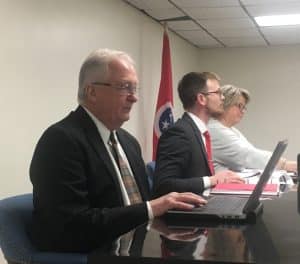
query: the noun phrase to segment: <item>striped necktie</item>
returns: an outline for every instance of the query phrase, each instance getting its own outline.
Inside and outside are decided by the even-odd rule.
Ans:
[[[129,168],[129,164],[127,163],[120,150],[120,145],[116,139],[115,134],[111,131],[109,141],[112,151],[114,157],[118,165],[123,182],[129,198],[131,204],[134,204],[142,202],[142,199],[135,180]]]

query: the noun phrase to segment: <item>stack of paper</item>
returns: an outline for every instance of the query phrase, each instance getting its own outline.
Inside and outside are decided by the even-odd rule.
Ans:
[[[250,195],[254,189],[256,185],[257,184],[240,184],[230,183],[228,184],[218,184],[213,188],[212,188],[210,193],[213,194],[229,194],[246,195]],[[279,184],[267,183],[263,191],[263,195],[270,196],[279,195]]]

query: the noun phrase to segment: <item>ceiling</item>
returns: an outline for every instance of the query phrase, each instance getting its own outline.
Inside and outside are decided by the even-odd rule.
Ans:
[[[256,16],[266,15],[293,14],[300,14],[300,0],[123,0],[161,23],[167,22],[169,28],[188,41],[199,48],[232,47],[242,47],[265,46],[292,44],[300,44],[300,26],[259,27],[253,18]]]

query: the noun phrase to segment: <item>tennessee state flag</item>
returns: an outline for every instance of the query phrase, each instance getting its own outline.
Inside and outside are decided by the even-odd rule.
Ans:
[[[159,91],[156,108],[156,112],[154,120],[153,137],[153,152],[152,159],[156,161],[156,155],[158,140],[161,135],[168,127],[174,123],[173,110],[173,97],[172,80],[172,76],[171,61],[169,40],[166,27],[165,26],[163,38],[162,62],[161,73],[161,77]]]

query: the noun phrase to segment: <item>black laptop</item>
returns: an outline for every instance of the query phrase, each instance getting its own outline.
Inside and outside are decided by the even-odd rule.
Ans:
[[[166,220],[179,222],[183,224],[197,221],[198,222],[215,222],[226,221],[254,223],[256,219],[256,216],[262,212],[262,205],[259,199],[265,186],[273,172],[279,160],[287,146],[287,140],[283,140],[278,143],[263,172],[255,188],[249,197],[243,197],[224,195],[218,195],[210,197],[206,205],[201,207],[197,207],[190,211],[176,210],[169,210],[165,215]]]

